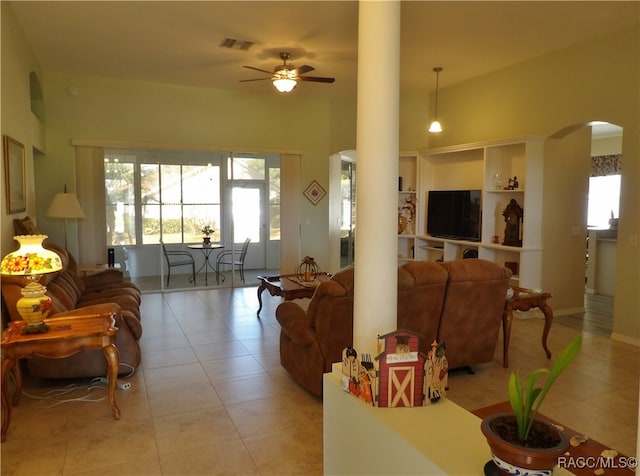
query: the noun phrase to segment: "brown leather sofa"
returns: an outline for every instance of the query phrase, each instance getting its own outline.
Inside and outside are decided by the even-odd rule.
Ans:
[[[62,258],[63,267],[61,271],[43,276],[39,282],[47,287],[47,295],[52,299],[52,310],[49,317],[61,317],[65,315],[73,315],[80,319],[85,315],[106,312],[114,313],[117,328],[116,341],[120,363],[119,374],[128,374],[140,364],[141,356],[139,342],[142,332],[140,310],[141,292],[134,284],[123,280],[122,273],[116,270],[109,270],[82,278],[78,273],[76,260],[63,248],[51,243],[45,242],[44,246],[57,252]],[[101,376],[106,376],[107,367],[105,358],[101,350],[87,350],[63,359],[52,359],[37,357],[26,359],[29,372],[33,377],[54,379],[59,378],[79,378]],[[24,278],[11,276],[2,278],[2,299],[11,320],[21,320],[16,308],[16,302],[21,296],[20,292],[25,283]]]
[[[444,341],[450,368],[470,366],[492,361],[497,341],[511,271],[491,262],[478,259],[467,259],[438,263],[422,261],[406,263],[398,268],[398,298],[397,329],[404,329],[424,335],[421,351],[427,353],[433,340]],[[348,268],[339,272],[328,281],[319,285],[306,311],[292,300],[281,303],[276,310],[276,317],[281,326],[280,345],[280,364],[304,387],[318,396],[322,395],[322,374],[331,371],[332,364],[341,360],[342,350],[353,343],[353,268]]]

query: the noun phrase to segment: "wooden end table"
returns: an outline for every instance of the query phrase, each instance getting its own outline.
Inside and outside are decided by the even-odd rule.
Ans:
[[[2,415],[1,442],[5,441],[11,415],[7,392],[7,377],[12,368],[16,382],[16,387],[12,402],[14,406],[18,405],[22,387],[22,378],[19,365],[16,365],[20,359],[35,356],[54,358],[64,358],[86,349],[102,349],[108,363],[108,399],[115,419],[120,420],[120,411],[115,400],[115,394],[119,362],[118,350],[115,345],[115,335],[118,330],[112,313],[106,313],[79,317],[56,317],[45,320],[49,327],[49,332],[36,334],[21,334],[26,324],[24,321],[12,321],[3,333],[0,343],[2,351],[1,376],[1,391]]]
[[[291,300],[305,298],[311,298],[313,295],[317,286],[315,285],[301,285],[294,279],[298,276],[295,274],[289,274],[285,275],[258,276],[260,284],[257,290],[257,294],[259,305],[257,312],[258,319],[262,308],[262,292],[267,289],[271,296],[280,296],[287,300]],[[321,282],[330,279],[331,274],[327,273],[318,273],[317,280]]]
[[[513,297],[506,300],[503,315],[503,367],[508,367],[510,333],[513,319],[513,311],[527,311],[538,307],[542,312],[545,319],[545,323],[542,338],[542,345],[548,359],[551,359],[551,353],[548,347],[547,342],[548,335],[553,321],[553,313],[552,308],[547,304],[547,300],[553,296],[549,293],[543,292],[537,292],[528,289],[515,286],[511,286],[514,292]]]

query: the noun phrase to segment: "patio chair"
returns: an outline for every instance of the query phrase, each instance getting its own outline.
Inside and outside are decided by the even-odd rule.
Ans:
[[[167,282],[166,286],[169,287],[171,272],[171,267],[190,266],[192,269],[190,282],[192,282],[194,286],[196,285],[195,266],[195,261],[192,255],[188,251],[180,250],[170,250],[166,248],[164,242],[160,241],[167,264]]]
[[[246,238],[241,249],[239,250],[230,250],[219,253],[216,260],[216,271],[217,269],[216,278],[217,284],[219,284],[220,272],[220,265],[230,265],[233,269],[233,266],[238,266],[242,283],[245,283],[244,268],[244,263],[248,249],[249,244],[251,240],[250,238]]]

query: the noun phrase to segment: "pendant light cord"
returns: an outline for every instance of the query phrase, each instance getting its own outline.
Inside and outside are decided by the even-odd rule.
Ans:
[[[434,119],[437,120],[438,106],[439,85],[439,74],[441,70],[442,72],[442,67],[436,67],[432,69],[434,70],[432,71],[436,72],[436,84],[435,105],[435,114]]]

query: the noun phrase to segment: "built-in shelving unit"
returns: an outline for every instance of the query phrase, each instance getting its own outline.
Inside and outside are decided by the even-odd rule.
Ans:
[[[417,186],[418,178],[418,156],[416,152],[405,152],[400,154],[399,161],[398,202],[398,257],[399,261],[406,261],[413,260],[416,254],[415,245],[416,234],[418,230],[417,216],[418,206]]]
[[[421,260],[448,260],[462,258],[466,249],[476,250],[478,257],[503,265],[507,264],[515,271],[513,281],[523,287],[540,288],[542,245],[541,238],[543,140],[536,137],[521,138],[463,145],[422,151],[418,153],[400,153],[399,167],[402,184],[398,199],[399,213],[404,201],[408,198],[415,201],[416,211],[413,226],[405,229],[398,237],[398,261]],[[468,190],[477,189],[482,190],[482,211],[481,242],[458,240],[429,236],[426,231],[427,215],[427,200],[429,190]],[[521,246],[507,246],[502,244],[505,231],[505,220],[502,214],[512,198],[524,210],[520,228]],[[518,187],[514,189],[505,189],[509,184],[508,179],[517,177]]]

